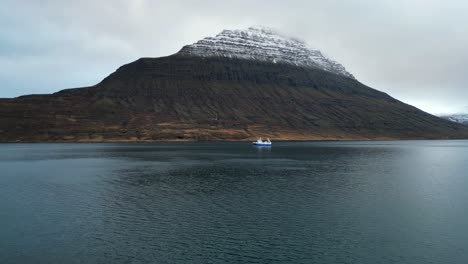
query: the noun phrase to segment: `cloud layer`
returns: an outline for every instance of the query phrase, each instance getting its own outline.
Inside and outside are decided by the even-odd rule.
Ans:
[[[341,63],[363,83],[386,92],[400,100],[414,105],[432,113],[446,113],[468,111],[468,76],[465,72],[468,67],[468,1],[405,0],[383,1],[360,0],[350,1],[341,0],[323,1],[214,1],[143,0],[59,1],[20,1],[4,0],[0,12],[0,97],[12,97],[24,94],[53,92],[64,88],[85,86],[95,84],[121,65],[142,57],[154,57],[165,56],[176,52],[184,45],[218,33],[223,29],[245,28],[252,25],[263,25],[276,28],[287,34],[299,37]]]

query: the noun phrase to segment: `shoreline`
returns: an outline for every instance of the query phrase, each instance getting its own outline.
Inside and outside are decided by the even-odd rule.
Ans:
[[[81,143],[85,144],[100,143],[227,143],[246,142],[250,142],[255,141],[255,139],[235,140],[184,140],[180,139],[168,140],[119,140],[112,139],[108,140],[80,140],[76,141],[70,140],[61,140],[39,141],[30,141],[26,140],[22,141],[0,141],[0,144],[55,144],[53,143],[62,144],[68,144],[66,143],[74,144]],[[328,138],[318,139],[279,139],[271,138],[273,142],[361,142],[392,141],[443,141],[468,140],[468,138],[458,138],[454,137],[452,138],[384,138],[362,139],[353,138],[339,139],[332,139]]]

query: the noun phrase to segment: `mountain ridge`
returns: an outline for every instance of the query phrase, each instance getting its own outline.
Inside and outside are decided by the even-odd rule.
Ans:
[[[333,60],[323,55],[321,51],[316,49],[309,47],[307,43],[299,39],[286,36],[271,28],[259,27],[250,27],[243,30],[224,30],[214,37],[207,37],[193,44],[184,46],[177,54],[184,55],[207,57],[216,56],[257,60],[275,63],[286,63],[298,66],[319,68],[331,72],[349,77],[354,78],[352,74],[346,71],[345,67]]]

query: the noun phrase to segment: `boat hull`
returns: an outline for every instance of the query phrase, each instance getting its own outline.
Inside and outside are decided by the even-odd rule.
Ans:
[[[263,143],[253,142],[253,145],[260,146],[270,146],[273,144],[269,143]]]

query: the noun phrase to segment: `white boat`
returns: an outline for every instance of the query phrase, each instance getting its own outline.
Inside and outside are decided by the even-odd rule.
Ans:
[[[261,137],[257,140],[258,141],[252,142],[252,143],[257,146],[272,146],[272,143],[269,138],[265,141],[263,141]]]

